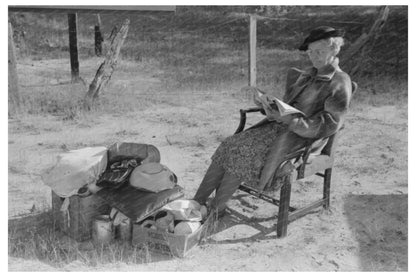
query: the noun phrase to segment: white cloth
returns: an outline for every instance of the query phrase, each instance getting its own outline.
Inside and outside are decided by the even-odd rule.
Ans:
[[[197,202],[193,200],[178,199],[178,200],[173,201],[165,205],[161,210],[165,210],[171,212],[176,220],[197,221],[201,221],[202,219],[202,215],[200,209],[201,209],[201,205]]]
[[[199,222],[186,221],[182,221],[175,226],[174,230],[174,234],[177,235],[186,235],[194,233],[201,225],[201,223]]]
[[[42,176],[43,182],[53,190],[58,196],[67,198],[73,195],[77,194],[78,189],[85,185],[89,185],[96,182],[101,174],[105,171],[107,164],[107,147],[88,147],[60,154],[57,159],[57,163],[51,168],[46,171]]]

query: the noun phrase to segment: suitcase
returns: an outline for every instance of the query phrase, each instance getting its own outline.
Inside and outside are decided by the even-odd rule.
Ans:
[[[61,211],[61,207],[65,199],[60,197],[52,191],[52,211],[54,224],[57,229],[77,241],[84,241],[90,239],[92,235],[92,225],[96,216],[104,214],[109,214],[111,209],[109,205],[102,199],[94,194],[86,197],[73,196],[69,197],[69,206],[67,212]]]

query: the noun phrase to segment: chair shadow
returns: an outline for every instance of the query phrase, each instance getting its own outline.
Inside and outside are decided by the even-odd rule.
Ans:
[[[219,220],[215,222],[213,226],[207,226],[207,233],[202,243],[229,244],[249,242],[264,240],[276,239],[277,237],[276,233],[277,223],[277,216],[275,215],[267,217],[263,217],[259,218],[248,216],[240,212],[235,209],[227,207],[227,213],[224,217]],[[235,238],[229,239],[225,238],[218,240],[214,239],[214,236],[235,226],[244,224],[253,230],[253,229],[257,231],[256,233],[247,237],[241,238]],[[234,200],[238,200],[241,205],[249,208],[253,208],[253,206],[242,199],[248,195],[245,194],[240,194],[233,197]],[[271,227],[266,227],[261,224],[272,220],[276,222]]]
[[[359,244],[360,266],[363,271],[408,271],[408,195],[349,195],[344,202],[344,208],[348,223]]]

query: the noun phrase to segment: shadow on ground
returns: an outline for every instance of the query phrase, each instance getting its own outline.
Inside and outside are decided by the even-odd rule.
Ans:
[[[408,195],[348,195],[344,202],[344,208],[349,225],[353,232],[360,246],[360,257],[361,269],[364,271],[408,271]]]
[[[269,203],[263,202],[259,199],[264,207],[260,212],[256,212],[260,207],[256,204],[249,200],[256,199],[256,198],[244,193],[233,196],[234,204],[227,208],[227,213],[222,219],[216,222],[207,230],[208,236],[204,241],[208,243],[223,244],[248,243],[258,241],[276,239],[277,237],[276,231],[277,229],[277,215],[279,207]],[[306,214],[311,214],[319,212],[322,209],[318,208]],[[290,229],[290,223],[288,228]]]
[[[262,217],[253,216],[253,213],[258,207],[249,201],[247,201],[249,196],[246,194],[238,194],[233,197],[234,205],[230,205],[226,210],[226,214],[219,220],[207,227],[207,236],[203,241],[207,243],[224,244],[230,244],[250,242],[273,239],[276,239],[276,228],[278,207],[275,207],[270,204],[275,211],[275,213],[260,216]]]
[[[345,219],[351,231],[353,238],[359,243],[359,268],[363,271],[408,271],[408,195],[349,195],[345,197],[343,207]],[[232,244],[274,239],[276,238],[276,215],[259,218],[247,215],[234,207],[230,209],[224,218],[215,224],[210,232],[210,236],[205,239],[204,242],[218,244]],[[244,205],[243,196],[237,196],[238,200]],[[251,207],[246,206],[247,210]]]
[[[276,220],[276,216],[264,218],[251,218],[235,210],[230,209],[226,215],[207,230],[208,235],[203,242],[219,244],[231,244],[247,242],[252,242],[262,240],[276,239],[276,224],[270,227],[265,227],[262,223],[272,220]]]

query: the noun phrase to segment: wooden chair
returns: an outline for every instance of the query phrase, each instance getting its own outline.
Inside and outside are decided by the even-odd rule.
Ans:
[[[328,209],[330,205],[330,195],[331,179],[334,157],[334,150],[339,131],[330,136],[325,146],[319,155],[313,157],[315,159],[309,160],[312,148],[312,143],[301,151],[294,153],[289,157],[288,162],[294,159],[303,162],[289,175],[284,177],[283,184],[280,189],[280,199],[274,198],[262,191],[257,190],[242,183],[239,187],[239,190],[246,192],[279,207],[277,226],[277,237],[282,238],[286,236],[288,223],[297,219],[309,213],[315,209],[323,206],[324,209]],[[295,208],[290,206],[292,181],[302,179],[312,175],[316,175],[323,178],[323,197],[320,199],[302,208]],[[240,109],[240,123],[235,133],[243,132],[246,123],[247,113],[260,112],[264,111],[260,108]],[[357,84],[352,81],[353,93],[356,92]],[[274,183],[277,180],[273,179]],[[276,169],[276,174],[278,169]]]

